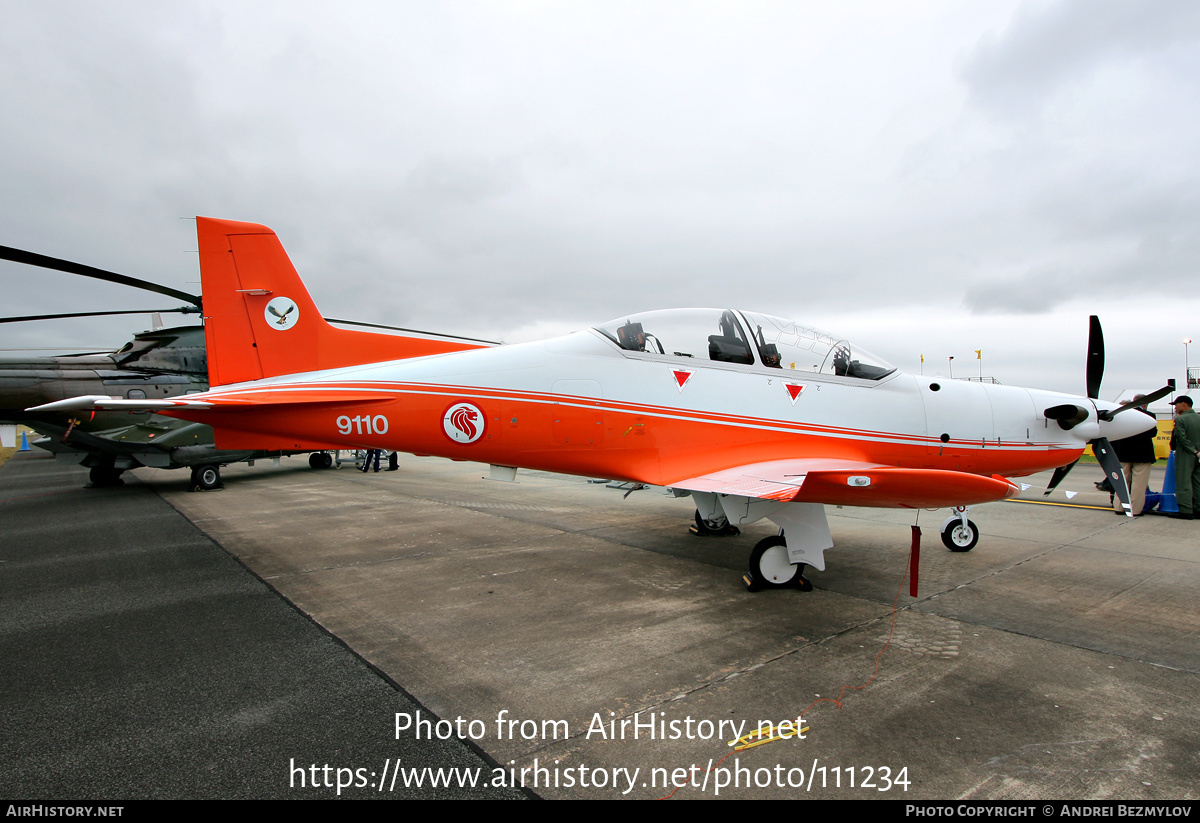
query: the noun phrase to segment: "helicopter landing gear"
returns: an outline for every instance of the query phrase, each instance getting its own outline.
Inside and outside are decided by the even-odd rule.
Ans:
[[[206,464],[193,467],[191,471],[191,478],[190,491],[208,491],[223,488],[220,478],[219,466],[214,464]]]
[[[114,466],[94,466],[90,468],[88,488],[95,488],[121,486],[125,483],[121,477],[123,470],[114,468]]]

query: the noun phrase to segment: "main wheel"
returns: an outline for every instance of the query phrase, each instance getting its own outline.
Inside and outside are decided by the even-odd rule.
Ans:
[[[795,585],[803,591],[811,591],[812,584],[802,576],[803,564],[794,564],[790,562],[783,535],[776,535],[764,539],[756,545],[750,556],[749,565],[751,574],[757,584],[765,588],[783,588]]]
[[[191,474],[192,483],[192,487],[204,490],[212,490],[221,487],[219,468],[217,465],[208,464],[193,467]]]
[[[712,536],[723,537],[740,535],[740,529],[728,523],[728,519],[722,516],[719,521],[705,521],[697,509],[694,516],[695,526],[690,530],[694,534],[700,536]]]
[[[967,520],[965,527],[960,518],[957,517],[946,523],[941,532],[941,537],[944,544],[948,549],[954,552],[967,552],[974,548],[979,539],[979,530],[973,521]]]
[[[310,454],[309,461],[310,468],[317,469],[325,469],[330,468],[333,464],[333,460],[332,456],[324,452],[315,452]]]
[[[92,466],[89,471],[89,479],[91,487],[102,487],[123,485],[123,481],[121,478],[122,471],[110,466]]]

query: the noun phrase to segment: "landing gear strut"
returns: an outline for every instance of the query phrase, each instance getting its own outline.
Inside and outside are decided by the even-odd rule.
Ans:
[[[761,588],[775,589],[779,588],[794,587],[804,591],[812,591],[812,584],[802,574],[804,564],[794,564],[790,562],[784,537],[780,534],[763,539],[756,545],[750,556],[747,586],[752,591]]]
[[[979,539],[979,530],[974,522],[962,516],[956,515],[944,522],[941,528],[941,537],[944,544],[951,552],[967,552],[974,548]]]

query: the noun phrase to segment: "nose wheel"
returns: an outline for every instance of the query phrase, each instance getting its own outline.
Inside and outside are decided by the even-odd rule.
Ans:
[[[803,591],[812,591],[812,584],[802,574],[804,564],[795,564],[790,562],[783,535],[774,535],[759,542],[751,553],[749,561],[749,574],[746,581],[749,590],[795,587]]]
[[[967,552],[974,548],[979,539],[979,529],[972,520],[964,520],[957,515],[948,519],[941,527],[941,537],[944,544],[951,552]]]

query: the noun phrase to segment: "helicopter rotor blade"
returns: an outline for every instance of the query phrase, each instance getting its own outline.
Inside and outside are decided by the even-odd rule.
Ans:
[[[34,321],[38,320],[59,319],[138,314],[167,313],[196,313],[200,310],[193,306],[172,309],[154,309],[90,312],[4,317],[0,319],[0,323],[8,323]]]
[[[81,264],[10,247],[0,245],[0,259],[69,273],[115,283],[156,293],[182,300],[197,307],[201,307],[201,296],[191,294],[147,281]]]

